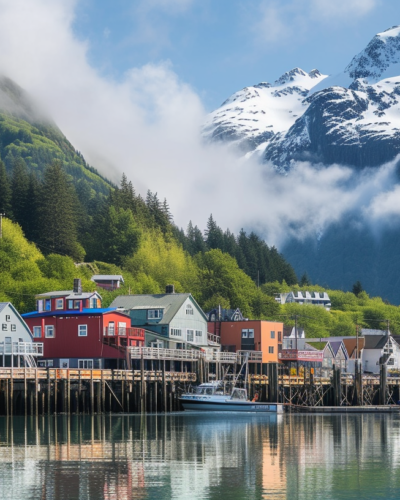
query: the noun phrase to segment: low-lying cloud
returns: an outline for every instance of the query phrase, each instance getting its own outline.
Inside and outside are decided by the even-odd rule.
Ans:
[[[271,166],[237,158],[230,149],[216,145],[204,145],[199,134],[205,115],[203,104],[197,93],[177,76],[171,63],[150,64],[129,70],[121,81],[115,81],[100,74],[88,62],[88,43],[76,38],[73,29],[74,14],[77,2],[72,0],[0,0],[0,70],[32,94],[45,108],[76,148],[81,151],[89,162],[112,180],[118,182],[124,171],[142,195],[149,188],[161,198],[166,197],[178,225],[185,227],[190,219],[203,230],[211,212],[221,227],[237,231],[241,228],[253,229],[266,238],[269,244],[281,245],[286,238],[294,236],[301,238],[322,232],[331,224],[351,214],[358,213],[360,220],[378,224],[383,217],[400,217],[399,188],[394,186],[396,162],[357,174],[352,169],[336,165],[324,167],[299,162],[287,178],[277,174]],[[183,6],[189,3],[182,0],[178,4]]]

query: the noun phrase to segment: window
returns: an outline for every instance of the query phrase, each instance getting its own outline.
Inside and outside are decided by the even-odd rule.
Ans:
[[[271,331],[270,333],[271,339],[275,339],[275,331]]]
[[[11,321],[11,316],[10,315],[6,315],[6,317],[5,317],[7,322]]]
[[[282,342],[282,332],[278,332],[278,342]]]
[[[246,329],[242,329],[242,338],[248,338],[248,330]]]
[[[248,329],[248,338],[253,338],[254,340],[254,329]]]
[[[54,338],[55,336],[55,327],[52,325],[46,325],[45,328],[45,337],[48,338]]]
[[[53,367],[53,360],[47,360],[47,367]]]
[[[189,342],[193,342],[194,340],[194,330],[187,330],[187,341]]]
[[[51,311],[51,299],[46,299],[45,302],[45,310],[47,311]]]
[[[56,299],[56,309],[63,309],[63,299]]]
[[[79,300],[74,300],[74,309],[80,309],[80,307],[81,301]]]
[[[87,325],[78,325],[78,336],[87,336]]]
[[[8,329],[8,325],[5,323],[3,323],[2,326],[2,331],[7,331]]]
[[[38,312],[43,312],[43,300],[38,300],[37,303],[37,308]]]
[[[15,324],[11,324],[11,331],[16,331],[16,325]]]
[[[179,338],[182,334],[182,333],[181,329],[171,328],[171,336],[179,336]]]
[[[158,309],[151,309],[149,310],[148,311],[148,316],[147,314],[148,319],[161,319],[162,317],[162,310]]]
[[[186,307],[186,315],[194,315],[194,311],[192,306],[189,303]]]
[[[110,321],[108,325],[108,335],[111,336],[115,335],[115,325],[114,321]]]
[[[36,338],[41,338],[42,336],[42,330],[41,326],[34,326],[33,329],[33,337]]]
[[[92,297],[90,300],[90,308],[97,308],[97,299],[96,297]]]
[[[196,337],[202,337],[202,331],[196,330]]]
[[[68,309],[73,309],[73,300],[68,300]]]
[[[274,352],[274,346],[269,346],[268,350],[269,354],[273,354]]]
[[[91,359],[79,359],[78,362],[78,368],[81,369],[93,369],[93,360]]]

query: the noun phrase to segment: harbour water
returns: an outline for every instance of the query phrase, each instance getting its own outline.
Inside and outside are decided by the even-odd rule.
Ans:
[[[208,499],[400,499],[400,417],[396,415],[280,415],[175,413],[164,415],[114,415],[30,417],[0,418],[0,499],[5,500],[55,500]]]

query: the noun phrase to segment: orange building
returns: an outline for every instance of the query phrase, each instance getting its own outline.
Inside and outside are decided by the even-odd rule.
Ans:
[[[282,348],[283,323],[270,321],[258,320],[249,320],[245,321],[218,321],[208,322],[208,332],[220,336],[221,340],[222,351],[236,352],[240,350],[258,351],[262,351],[262,363],[279,362],[278,355]]]

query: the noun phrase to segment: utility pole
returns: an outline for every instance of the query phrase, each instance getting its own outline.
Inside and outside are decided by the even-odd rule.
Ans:
[[[2,219],[5,215],[5,213],[0,213],[0,239],[2,239]]]

